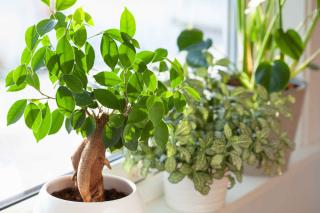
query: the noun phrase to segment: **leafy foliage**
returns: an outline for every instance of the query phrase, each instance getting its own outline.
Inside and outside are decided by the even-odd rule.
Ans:
[[[238,38],[242,41],[238,52],[240,53],[239,64],[243,65],[237,69],[241,72],[239,78],[245,86],[251,90],[255,88],[255,84],[263,85],[269,93],[281,91],[287,88],[290,79],[295,78],[297,74],[305,70],[310,63],[316,58],[320,51],[318,51],[304,62],[300,60],[307,45],[310,40],[311,36],[319,22],[319,8],[315,9],[302,24],[306,30],[304,35],[300,32],[294,29],[289,29],[285,32],[282,25],[283,8],[286,1],[276,0],[278,1],[262,1],[257,4],[248,4],[247,1],[238,0]],[[274,64],[282,65],[275,69]]]
[[[207,194],[213,181],[228,176],[232,183],[236,180],[242,181],[243,168],[248,164],[262,166],[266,173],[271,174],[277,173],[284,163],[284,151],[292,147],[286,135],[279,127],[279,115],[289,116],[285,110],[290,98],[278,93],[269,94],[263,87],[258,85],[253,93],[242,87],[231,88],[222,80],[215,79],[194,70],[197,78],[186,78],[189,86],[196,89],[197,93],[200,97],[200,102],[194,101],[188,101],[188,107],[181,112],[175,111],[169,114],[167,119],[172,121],[169,130],[170,137],[165,150],[160,149],[151,139],[150,143],[154,146],[141,145],[137,151],[127,152],[125,168],[142,165],[141,171],[142,175],[147,175],[149,171],[154,169],[169,172],[169,181],[175,184],[185,178],[190,178],[193,182],[196,190],[203,194]]]
[[[16,123],[23,114],[27,127],[31,129],[37,141],[60,131],[63,124],[69,133],[73,130],[85,137],[90,137],[102,116],[107,116],[107,121],[104,128],[103,138],[105,146],[112,151],[125,147],[132,150],[136,149],[138,144],[152,137],[161,149],[165,149],[169,136],[170,121],[164,119],[165,115],[176,108],[183,109],[186,103],[184,95],[185,87],[183,68],[177,60],[170,61],[167,57],[167,50],[160,48],[154,51],[145,50],[139,51],[140,45],[134,37],[136,30],[136,25],[134,17],[126,7],[121,16],[119,29],[108,29],[92,36],[87,36],[87,28],[92,27],[94,23],[91,16],[81,8],[76,9],[72,14],[66,15],[59,11],[69,9],[77,0],[56,0],[54,13],[49,17],[28,28],[25,34],[26,47],[22,53],[21,64],[6,76],[6,85],[9,92],[21,91],[29,85],[39,92],[40,98],[28,98],[15,102],[8,112],[7,121],[8,125]],[[100,52],[106,66],[104,70],[97,71],[93,69],[97,53],[90,43],[99,36],[101,37]],[[38,75],[40,70],[44,70],[51,81],[55,94],[49,96],[42,91]],[[155,67],[159,67],[160,65],[169,69],[159,71],[172,74],[171,82],[166,84],[158,80],[158,71]],[[197,93],[188,87],[188,92],[198,99]],[[175,100],[176,104],[172,104],[174,94],[179,94]],[[42,0],[46,5],[50,6],[50,1]]]

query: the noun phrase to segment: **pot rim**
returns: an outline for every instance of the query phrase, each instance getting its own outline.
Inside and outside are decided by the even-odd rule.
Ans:
[[[113,203],[118,202],[122,200],[128,199],[133,195],[136,193],[137,189],[136,185],[130,180],[119,176],[113,175],[108,175],[110,174],[106,175],[103,175],[103,178],[112,179],[116,179],[121,181],[125,184],[126,184],[131,188],[132,192],[126,196],[122,198],[114,200],[101,202],[88,202],[90,203],[82,202],[70,201],[58,198],[54,196],[50,193],[48,191],[48,187],[51,185],[61,181],[72,181],[72,175],[65,175],[52,179],[43,185],[42,189],[41,189],[40,193],[42,192],[51,199],[67,204],[72,205],[104,205],[107,203]]]

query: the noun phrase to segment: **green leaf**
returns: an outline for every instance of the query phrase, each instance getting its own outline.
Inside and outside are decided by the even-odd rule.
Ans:
[[[175,107],[178,112],[183,112],[184,109],[186,105],[186,100],[184,96],[185,95],[183,95],[179,92],[177,90],[174,94],[173,100],[174,104]]]
[[[81,81],[77,76],[73,75],[63,75],[63,79],[65,82],[68,88],[72,91],[76,93],[81,93],[83,90],[83,86]]]
[[[117,97],[114,93],[109,90],[105,89],[95,89],[94,92],[94,94],[96,98],[102,105],[111,109],[120,109],[120,105],[119,101]]]
[[[50,109],[48,105],[49,104],[45,104],[45,106],[43,110],[42,111],[42,121],[40,126],[38,130],[33,129],[33,133],[37,141],[38,142],[45,137],[49,133],[51,126],[52,121],[52,117]]]
[[[60,109],[57,109],[52,112],[52,122],[50,130],[48,134],[51,135],[57,133],[61,128],[64,121],[64,117],[59,110]]]
[[[81,132],[83,137],[89,137],[93,134],[96,127],[95,121],[93,117],[90,116],[86,118],[81,128]]]
[[[224,157],[223,155],[218,154],[216,155],[212,158],[210,163],[212,167],[216,169],[221,167],[221,165],[223,161]]]
[[[158,126],[162,120],[165,111],[163,103],[159,101],[157,101],[153,103],[149,110],[148,115],[149,119],[153,124],[154,127]]]
[[[31,50],[33,50],[35,47],[37,43],[39,38],[39,34],[37,33],[36,26],[34,25],[30,27],[29,27],[26,32],[25,35],[25,40],[27,47]]]
[[[74,64],[75,58],[74,50],[73,49],[67,38],[67,36],[63,36],[58,42],[56,52],[58,56],[59,54],[59,58],[62,71],[63,72],[67,74],[71,72],[72,72]]]
[[[230,138],[232,137],[232,130],[228,123],[227,122],[224,126],[224,133],[225,137],[229,139]]]
[[[57,105],[62,112],[66,113],[67,116],[71,115],[71,114],[75,108],[75,101],[73,96],[72,95],[71,91],[67,88],[63,86],[60,86],[57,91],[56,95],[56,99]]]
[[[23,52],[21,56],[21,64],[29,65],[28,64],[30,63],[31,59],[32,53],[29,49],[30,48],[26,47]]]
[[[50,7],[50,0],[40,0],[49,7]]]
[[[78,110],[73,112],[70,118],[71,124],[71,126],[74,128],[72,129],[77,129],[81,127],[84,122],[86,117],[85,112],[84,110]]]
[[[182,31],[178,37],[177,43],[180,51],[185,49],[191,46],[192,45],[196,44],[202,41],[203,41],[203,35],[202,31],[201,31],[197,29],[189,29],[191,30],[186,30]]]
[[[204,153],[200,153],[196,158],[195,167],[194,167],[196,171],[198,171],[205,170],[207,166],[207,162],[206,157]]]
[[[201,98],[198,92],[194,89],[190,87],[184,87],[184,88],[188,95],[190,95],[194,100],[199,101],[201,100]]]
[[[137,123],[146,119],[148,115],[145,109],[144,109],[140,107],[135,107],[137,106],[133,107],[131,111],[130,111],[128,115],[128,119],[127,123],[129,124],[130,123]]]
[[[175,171],[171,173],[168,179],[171,183],[175,184],[178,183],[184,179],[185,175],[182,173],[178,171]]]
[[[39,78],[37,74],[37,73],[34,72],[32,73],[28,75],[27,74],[27,78],[26,80],[27,84],[33,87],[37,90],[40,90],[40,83]]]
[[[83,26],[75,32],[73,36],[73,40],[75,44],[79,47],[81,47],[86,44],[87,38],[87,32],[85,27]]]
[[[17,86],[18,86],[25,82],[25,81],[27,77],[28,71],[26,66],[24,65],[20,65],[20,66],[16,68],[13,72],[13,80]]]
[[[170,173],[174,171],[175,171],[177,164],[176,159],[173,157],[168,157],[165,162],[165,170]]]
[[[166,63],[167,62],[161,61],[159,64],[159,72],[169,71],[168,70],[169,68],[168,67]]]
[[[155,92],[158,86],[158,81],[156,75],[152,72],[148,70],[143,73],[144,82],[147,86],[149,91],[154,92]]]
[[[56,0],[55,3],[55,7],[57,11],[61,11],[69,8],[75,4],[77,0]]]
[[[158,146],[164,150],[168,141],[169,137],[169,133],[167,125],[162,121],[155,127],[154,133],[154,137],[156,142]]]
[[[139,52],[136,56],[136,58],[141,60],[142,61],[146,64],[149,64],[153,59],[155,55],[155,53],[151,51],[143,51]]]
[[[69,134],[70,134],[70,133],[72,130],[71,122],[69,118],[66,118],[65,121],[65,128]]]
[[[37,31],[40,36],[42,36],[47,33],[54,29],[58,22],[57,20],[53,19],[46,19],[41,21],[36,25],[36,27]]]
[[[136,128],[132,125],[130,124],[125,126],[123,133],[123,138],[125,142],[124,144],[126,148],[128,148],[130,150],[136,150],[138,145],[138,139],[140,135],[140,133],[137,128]]]
[[[85,13],[85,20],[88,25],[93,26],[94,26],[94,22],[91,16],[91,15],[86,12]]]
[[[122,65],[127,68],[131,66],[133,63],[135,59],[136,55],[134,49],[126,44],[121,44],[119,48],[119,58]]]
[[[85,44],[85,48],[86,62],[86,72],[90,71],[92,68],[94,64],[95,58],[95,53],[93,48],[88,42]]]
[[[20,101],[16,101],[10,108],[7,114],[7,125],[10,125],[16,122],[20,119],[23,114],[27,104],[27,100],[18,100]]]
[[[37,132],[39,129],[41,125],[42,121],[42,114],[41,110],[36,104],[32,103],[28,104],[24,112],[24,116],[25,122],[28,128],[32,129],[35,132]]]
[[[118,77],[116,73],[112,72],[101,72],[95,75],[94,76],[95,80],[101,85],[106,86],[116,86],[121,84],[122,82],[122,80]]]
[[[141,75],[142,74],[135,72],[137,73],[135,73],[129,77],[127,89],[127,91],[129,94],[134,93],[140,93],[143,89],[143,79]]]
[[[155,50],[154,59],[153,57],[153,62],[156,62],[161,61],[167,57],[168,56],[168,52],[167,50],[162,48],[159,48]]]
[[[82,107],[86,107],[92,105],[94,103],[94,99],[89,92],[85,91],[81,93],[78,93],[74,94],[75,102],[76,100],[76,105]]]
[[[276,43],[280,49],[282,53],[283,53],[295,60],[299,60],[303,52],[303,44],[302,40],[300,36],[295,30],[291,29],[290,28],[287,32],[283,32],[282,29],[279,29],[275,34],[275,39]]]
[[[12,70],[9,72],[8,73],[5,80],[5,86],[7,87],[15,84],[13,77],[13,74],[15,70]]]
[[[189,51],[187,55],[187,64],[192,67],[199,68],[203,67],[207,68],[209,66],[207,60],[205,53],[204,53],[200,50],[191,50],[193,51]]]
[[[120,31],[126,33],[130,36],[133,37],[135,34],[136,30],[136,26],[134,17],[130,11],[129,11],[126,7],[121,16],[120,25]]]
[[[105,33],[102,37],[100,48],[100,51],[105,63],[113,70],[118,62],[119,55],[118,50],[118,48],[116,42],[112,39],[106,34]]]
[[[32,58],[31,66],[32,66],[33,71],[36,71],[45,65],[44,58],[46,53],[46,49],[48,48],[45,47],[41,47],[43,48],[38,49],[35,53]]]
[[[108,125],[109,126],[112,128],[119,128],[123,126],[125,121],[125,117],[121,114],[111,114],[109,118]]]
[[[255,79],[256,83],[260,84],[265,87],[268,91],[269,93],[282,91],[286,88],[289,82],[290,78],[290,70],[288,66],[285,62],[279,60],[275,61],[274,61],[272,65],[268,63],[265,62],[260,64],[257,69],[255,73]]]
[[[171,87],[176,88],[184,79],[184,72],[180,63],[175,59],[173,63],[172,61],[170,72],[170,79]]]
[[[231,61],[227,58],[222,58],[220,59],[214,64],[219,66],[228,67],[231,63]]]

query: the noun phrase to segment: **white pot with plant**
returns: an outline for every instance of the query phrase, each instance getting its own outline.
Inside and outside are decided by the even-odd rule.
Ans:
[[[275,123],[279,120],[271,110],[265,110],[269,106],[279,111],[288,101],[286,97],[277,93],[270,96],[262,86],[257,86],[256,90],[252,92],[242,87],[232,89],[227,86],[227,73],[219,75],[214,71],[221,65],[206,51],[211,45],[211,40],[203,40],[203,33],[196,29],[190,29],[182,32],[178,39],[179,50],[187,50],[187,62],[191,69],[185,81],[187,86],[187,95],[191,97],[186,100],[187,108],[177,108],[166,116],[170,121],[170,138],[165,150],[160,149],[156,146],[152,146],[153,142],[149,141],[150,146],[146,147],[141,146],[138,150],[126,153],[126,164],[128,169],[139,165],[142,176],[146,176],[150,170],[164,171],[164,185],[165,199],[169,207],[182,212],[215,212],[224,206],[227,189],[235,184],[235,180],[242,181],[243,168],[245,163],[252,165],[259,162],[255,150],[260,149],[260,152],[267,150],[278,159],[273,161],[272,167],[277,167],[276,161],[281,159],[281,154],[284,145],[288,140],[279,136],[279,132],[270,128],[271,124]],[[268,143],[271,132],[278,136],[274,141],[270,139],[270,143],[278,143],[271,148]],[[260,144],[261,139],[267,144]]]
[[[26,47],[23,52],[20,65],[6,76],[6,85],[9,92],[17,92],[28,86],[32,87],[39,93],[40,97],[29,97],[15,102],[9,110],[7,117],[7,125],[13,124],[23,116],[27,127],[31,129],[37,141],[58,132],[64,122],[68,132],[74,130],[84,138],[79,147],[72,156],[72,163],[75,175],[58,178],[44,185],[38,197],[34,212],[39,213],[62,212],[112,212],[116,213],[129,211],[136,213],[143,212],[143,205],[136,190],[136,186],[130,181],[123,178],[101,174],[104,166],[111,168],[109,162],[105,157],[105,150],[114,151],[125,147],[131,150],[136,150],[141,140],[153,137],[158,145],[164,147],[168,139],[168,124],[162,121],[165,112],[171,110],[165,95],[168,90],[175,92],[183,79],[183,69],[177,60],[171,61],[167,58],[167,51],[161,48],[154,51],[136,51],[140,48],[138,41],[133,38],[136,30],[136,24],[133,16],[127,8],[122,13],[120,23],[120,29],[108,29],[90,37],[87,34],[87,28],[94,25],[91,16],[81,8],[67,16],[61,12],[74,4],[77,0],[56,0],[54,5],[50,5],[50,1],[42,1],[51,8],[51,16],[28,28],[25,35]],[[95,61],[95,51],[89,42],[101,36],[100,51],[103,59],[107,66],[105,70],[110,71],[97,71],[93,69]],[[166,86],[157,79],[156,75],[151,69],[157,65],[161,67],[156,71],[167,72],[167,66],[171,66],[170,72],[176,74],[171,78],[172,88]],[[49,94],[41,89],[41,79],[37,76],[40,69],[47,73],[51,81],[54,94]]]

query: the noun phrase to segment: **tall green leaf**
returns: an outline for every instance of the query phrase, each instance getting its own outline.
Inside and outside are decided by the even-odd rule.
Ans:
[[[53,19],[47,19],[40,21],[36,26],[37,31],[40,36],[42,36],[47,33],[54,29],[56,25],[58,22],[57,20]]]
[[[25,35],[25,40],[27,47],[31,50],[33,50],[35,47],[37,43],[39,38],[39,34],[37,33],[36,26],[34,25],[30,27],[29,27],[26,32]]]
[[[59,57],[61,68],[63,72],[67,74],[71,72],[72,72],[74,66],[75,56],[74,51],[66,36],[63,36],[58,42],[56,52]]]
[[[40,126],[38,130],[34,130],[33,128],[33,133],[37,141],[37,142],[44,138],[49,132],[51,127],[52,117],[50,109],[48,105],[49,104],[45,104],[44,110],[43,108],[41,115],[42,113],[42,121]]]
[[[72,113],[75,107],[75,101],[73,96],[71,92],[67,87],[61,86],[60,86],[57,91],[56,94],[56,99],[57,105],[61,111],[63,111],[68,117]]]
[[[133,37],[135,34],[136,30],[136,26],[134,17],[130,11],[129,11],[126,7],[121,16],[120,24],[120,28],[121,32],[127,33],[129,36]]]
[[[120,105],[119,101],[117,97],[114,93],[109,90],[105,89],[95,89],[94,92],[96,98],[102,105],[111,109],[120,109]]]
[[[105,33],[102,37],[100,48],[101,54],[103,58],[105,63],[112,69],[114,69],[118,61],[119,56],[118,49],[116,42],[112,39],[106,34]]]
[[[57,109],[52,112],[52,122],[50,130],[48,134],[51,135],[57,133],[60,129],[63,123],[64,119],[64,117],[59,110],[60,109]]]
[[[77,0],[56,0],[55,3],[55,7],[57,11],[61,11],[69,8],[75,4]]]

